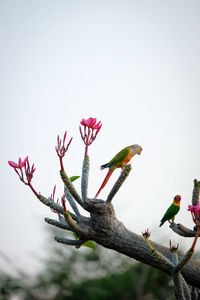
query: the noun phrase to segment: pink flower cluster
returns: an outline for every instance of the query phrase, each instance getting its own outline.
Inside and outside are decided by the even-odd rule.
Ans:
[[[21,181],[27,184],[32,181],[33,173],[34,173],[36,169],[33,164],[31,168],[29,163],[28,156],[22,161],[21,157],[19,157],[18,164],[12,161],[8,161],[8,164],[12,167],[13,167],[15,171],[18,175]],[[25,182],[24,175],[26,176],[27,182]]]
[[[34,163],[31,167],[29,161],[28,156],[23,160],[19,156],[18,162],[19,163],[17,163],[13,161],[8,161],[8,163],[15,171],[19,177],[22,182],[30,187],[31,189],[38,198],[39,194],[36,192],[31,183],[35,170]],[[86,145],[85,150],[85,156],[87,155],[88,147],[95,139],[98,133],[102,126],[101,121],[97,122],[96,118],[91,118],[87,119],[82,119],[81,124],[84,128],[84,129],[83,133],[80,125],[80,129],[81,137],[85,144]],[[71,143],[72,139],[73,138],[70,139],[68,143],[66,143],[67,131],[64,134],[63,138],[62,140],[58,134],[57,141],[57,145],[55,148],[60,161],[61,170],[64,170],[63,162],[63,158]],[[55,192],[55,186],[53,192],[53,193],[49,199],[53,200],[54,202]]]
[[[28,160],[28,156],[22,161],[21,157],[19,157],[18,162],[18,164],[12,161],[8,161],[8,164],[15,169],[23,169],[21,168],[25,167],[25,165]]]
[[[56,202],[55,201],[55,195],[56,185],[55,185],[53,190],[53,194],[51,194],[51,195],[48,199],[55,203],[59,205],[60,205],[59,197]],[[59,217],[61,214],[55,210],[51,208],[51,209],[53,212],[58,214]]]
[[[72,137],[70,140],[68,144],[66,146],[65,144],[67,133],[67,132],[66,130],[63,137],[63,141],[62,138],[61,140],[58,134],[57,141],[57,146],[55,148],[58,156],[60,160],[61,171],[62,170],[64,170],[64,168],[63,164],[62,159],[67,151],[69,147],[70,143],[71,145]]]
[[[33,175],[36,169],[33,164],[31,168],[30,166],[28,156],[22,161],[21,157],[19,157],[18,162],[19,163],[17,163],[13,161],[8,161],[8,163],[13,169],[14,167],[15,172],[17,173],[19,177],[22,182],[30,187],[36,196],[38,196],[38,193],[36,192],[31,184],[31,181],[33,177]]]
[[[196,205],[188,205],[188,211],[190,211],[192,215],[193,219],[193,220],[195,223],[196,225],[197,223],[200,224],[200,202],[198,201]]]
[[[88,119],[82,119],[81,124],[84,128],[84,132],[82,132],[81,126],[79,127],[82,140],[83,140],[86,146],[85,149],[85,156],[87,156],[88,148],[88,146],[92,144],[92,143],[95,139],[102,126],[101,122],[100,120],[97,124],[97,119],[95,118],[90,118]]]
[[[87,119],[82,119],[81,123],[80,121],[81,125],[82,125],[92,129],[92,130],[96,130],[95,129],[99,131],[102,125],[100,120],[97,124],[96,121],[97,121],[96,118],[91,118],[90,116],[90,118],[86,120]]]

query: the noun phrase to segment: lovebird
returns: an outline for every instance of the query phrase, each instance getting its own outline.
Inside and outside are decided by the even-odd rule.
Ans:
[[[118,153],[107,163],[101,166],[101,170],[103,170],[105,168],[109,168],[109,170],[103,182],[96,195],[95,194],[95,199],[99,194],[100,192],[105,186],[111,176],[113,172],[116,168],[120,168],[124,169],[125,165],[130,161],[135,154],[141,155],[142,147],[136,144],[130,146],[129,146],[128,146],[123,149]]]
[[[172,220],[172,224],[173,223],[175,216],[179,211],[180,209],[180,205],[181,197],[180,195],[176,195],[174,198],[173,202],[167,210],[164,215],[160,222],[161,222],[159,226],[160,228],[168,219],[168,221]]]

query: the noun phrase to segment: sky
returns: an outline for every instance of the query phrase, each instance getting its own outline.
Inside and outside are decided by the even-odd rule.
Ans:
[[[200,38],[199,1],[170,1],[151,0],[137,1],[133,0],[119,1],[110,0],[104,1],[60,1],[45,0],[28,1],[0,0],[0,36],[1,40],[0,55],[0,130],[2,142],[0,158],[1,162],[0,257],[0,262],[6,266],[5,260],[1,257],[6,255],[10,261],[29,272],[37,271],[40,267],[37,257],[47,253],[48,246],[46,239],[48,225],[43,222],[45,217],[56,218],[49,208],[42,205],[28,188],[21,183],[14,171],[8,165],[8,160],[17,161],[20,155],[24,159],[28,154],[30,162],[36,166],[33,182],[35,189],[47,197],[51,194],[55,183],[57,186],[56,197],[61,197],[63,193],[63,186],[59,176],[59,163],[55,150],[57,134],[62,136],[67,129],[67,139],[74,138],[64,160],[65,169],[69,176],[80,175],[84,153],[84,145],[80,137],[79,125],[82,118],[95,117],[102,122],[102,127],[95,141],[89,148],[90,164],[89,187],[89,197],[94,197],[106,174],[105,170],[101,172],[100,166],[108,161],[119,151],[126,146],[137,143],[142,146],[143,150],[140,156],[135,156],[132,161],[132,171],[113,201],[117,217],[129,229],[139,234],[147,228],[151,230],[151,239],[168,246],[170,238],[175,243],[179,242],[180,247],[189,247],[193,241],[179,237],[165,224],[162,228],[158,227],[163,214],[177,194],[182,195],[181,209],[175,220],[191,228],[193,224],[187,205],[191,203],[193,180],[199,178],[200,155],[199,122],[200,100]],[[120,173],[119,168],[113,174],[108,184],[100,194],[100,198],[105,199]],[[77,179],[75,185],[80,193],[80,183]]]

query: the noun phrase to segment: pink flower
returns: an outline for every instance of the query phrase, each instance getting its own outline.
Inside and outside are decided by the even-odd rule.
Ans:
[[[65,212],[66,214],[67,212],[66,203],[65,196],[64,194],[61,199],[62,203],[62,206]]]
[[[195,213],[193,214],[198,215],[200,211],[200,202],[198,201],[196,205],[188,205],[188,211],[191,211],[191,213]]]
[[[191,212],[193,219],[194,223],[196,224],[200,222],[200,202],[198,201],[196,205],[188,205],[188,211],[192,211]]]
[[[25,171],[26,177],[28,181],[28,182],[32,182],[31,181],[33,177],[33,173],[35,172],[36,168],[34,167],[34,163],[30,169],[30,166],[29,161],[28,159],[25,165]]]
[[[22,169],[25,165],[28,160],[28,155],[24,160],[23,162],[20,156],[18,162],[18,164],[12,161],[8,161],[8,164],[12,167],[16,169],[19,168],[17,169]]]
[[[98,133],[102,126],[101,121],[97,122],[96,118],[90,118],[88,119],[82,119],[81,124],[84,128],[84,133],[82,133],[81,125],[80,127],[79,127],[82,140],[83,140],[86,146],[85,149],[85,156],[87,155],[88,147],[88,146],[92,144],[92,143],[95,139]]]
[[[195,214],[199,214],[200,212],[200,202],[198,201],[195,208]]]
[[[196,207],[197,206],[189,205],[188,204],[188,208],[187,211],[191,211],[191,213],[195,213]]]
[[[34,173],[36,169],[33,164],[31,168],[29,163],[28,156],[22,161],[21,157],[19,157],[18,164],[12,161],[8,161],[8,163],[15,171],[19,177],[22,182],[26,185],[28,185],[36,196],[37,197],[39,195],[33,187],[31,183],[32,178]]]
[[[68,144],[66,146],[65,143],[66,138],[67,134],[67,131],[65,131],[63,138],[63,142],[62,139],[61,140],[58,134],[57,141],[57,147],[55,147],[57,154],[60,160],[61,170],[64,170],[62,159],[67,151],[72,140],[72,137],[70,140]]]
[[[96,125],[96,118],[90,118],[86,120],[84,119],[82,119],[81,123],[80,121],[81,125],[86,126],[89,128],[93,129],[93,130],[95,129],[100,130],[100,129],[102,125],[100,120]]]
[[[48,199],[55,203],[56,203],[59,205],[60,205],[59,200],[58,198],[57,201],[58,202],[55,202],[55,195],[56,185],[55,185],[53,190],[53,194],[51,194],[51,195]],[[61,214],[55,210],[51,208],[51,209],[53,212],[58,214],[59,217]]]

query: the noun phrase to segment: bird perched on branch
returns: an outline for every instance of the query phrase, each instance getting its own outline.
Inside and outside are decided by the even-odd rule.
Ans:
[[[113,172],[116,168],[120,168],[124,169],[125,165],[130,161],[135,154],[141,155],[142,147],[136,144],[126,147],[123,149],[118,153],[107,163],[101,166],[102,171],[105,168],[109,168],[109,170],[103,182],[96,195],[95,194],[95,199],[99,194],[100,192],[105,186],[111,176]]]
[[[181,195],[180,197],[180,195],[176,195],[174,198],[173,202],[167,210],[164,215],[160,222],[161,222],[159,226],[160,228],[168,219],[169,223],[171,219],[172,220],[171,223],[175,222],[174,221],[175,215],[179,212],[180,208]]]

